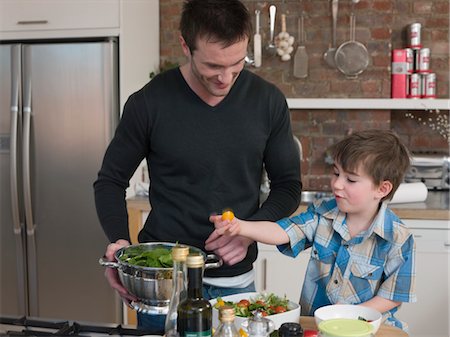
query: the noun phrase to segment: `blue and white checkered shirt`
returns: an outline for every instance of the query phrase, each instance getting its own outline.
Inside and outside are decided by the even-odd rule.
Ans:
[[[415,285],[415,243],[412,234],[395,214],[383,203],[377,215],[369,229],[352,238],[346,224],[346,214],[339,211],[336,201],[333,197],[327,200],[319,200],[309,206],[306,212],[290,218],[286,218],[277,222],[286,232],[290,239],[290,243],[278,246],[279,251],[286,255],[295,257],[303,250],[311,247],[311,254],[306,273],[300,300],[302,315],[313,315],[317,308],[331,304],[358,304],[367,301],[377,295],[393,301],[406,302],[416,302]],[[406,330],[408,326],[393,316],[398,307],[383,314],[386,324]]]

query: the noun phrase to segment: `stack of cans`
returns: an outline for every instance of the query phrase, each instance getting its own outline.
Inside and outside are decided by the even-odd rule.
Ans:
[[[407,98],[436,98],[436,74],[431,71],[430,60],[431,53],[430,48],[423,48],[421,41],[421,23],[413,23],[408,28],[408,48],[406,48],[406,57],[408,78],[407,93]]]
[[[436,98],[436,75],[431,71],[430,62],[430,49],[422,47],[421,38],[421,23],[414,23],[408,26],[408,47],[403,49],[395,49],[392,53],[392,89],[391,94],[392,98]]]

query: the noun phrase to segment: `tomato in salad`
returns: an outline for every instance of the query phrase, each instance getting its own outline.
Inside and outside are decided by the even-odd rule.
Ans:
[[[236,316],[243,317],[249,317],[253,316],[253,312],[257,310],[261,311],[263,316],[267,316],[285,312],[289,310],[288,306],[289,300],[285,297],[281,298],[271,293],[267,295],[263,294],[259,294],[254,298],[246,298],[242,299],[237,302],[228,301],[224,301],[221,297],[217,298],[217,303],[213,306],[217,309],[223,305],[228,305],[232,306],[235,310]]]

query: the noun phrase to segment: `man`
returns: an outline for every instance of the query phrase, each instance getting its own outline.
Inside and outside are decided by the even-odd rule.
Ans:
[[[205,271],[204,291],[207,298],[254,290],[252,263],[257,257],[256,243],[243,237],[220,237],[213,234],[214,225],[208,221],[210,214],[219,213],[225,208],[232,208],[235,214],[241,218],[252,220],[276,220],[291,214],[299,204],[301,192],[299,154],[292,135],[289,113],[285,98],[276,87],[243,68],[249,40],[252,35],[251,17],[243,4],[237,0],[191,0],[184,3],[180,26],[180,43],[187,60],[186,64],[160,74],[128,99],[114,138],[108,148],[97,180],[94,184],[97,210],[101,224],[111,243],[106,250],[106,257],[112,261],[116,250],[130,243],[125,198],[128,182],[140,162],[145,158],[149,168],[150,185],[149,198],[152,209],[139,237],[139,242],[158,241],[180,242],[208,251],[212,251],[222,258],[224,266]],[[106,275],[111,286],[117,290],[127,304],[136,299],[121,286],[116,270],[108,269]],[[259,192],[263,163],[271,181],[271,192],[266,201],[259,208]],[[165,317],[138,314],[138,326],[154,329],[157,321],[162,322]]]

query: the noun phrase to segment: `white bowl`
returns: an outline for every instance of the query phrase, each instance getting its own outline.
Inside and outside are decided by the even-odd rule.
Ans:
[[[334,305],[328,305],[320,308],[315,311],[314,315],[317,326],[318,326],[320,322],[326,320],[342,318],[349,319],[354,319],[363,318],[369,322],[372,326],[374,335],[378,330],[382,321],[382,317],[381,313],[371,308],[359,305],[336,304]]]
[[[288,322],[294,322],[298,323],[300,318],[300,305],[289,300],[288,307],[289,310],[283,313],[276,314],[265,317],[269,319],[274,323],[275,330],[280,328],[281,324]],[[255,298],[260,294],[256,292],[250,292],[248,293],[243,293],[227,296],[221,297],[225,301],[238,302],[242,299],[248,299]],[[216,304],[217,300],[213,299],[209,301],[213,306],[212,311],[213,315],[212,320],[212,327],[217,328],[219,324],[218,315],[218,309],[214,308],[214,304]],[[239,331],[241,327],[243,322],[245,322],[248,318],[241,317],[235,316],[235,325]]]

